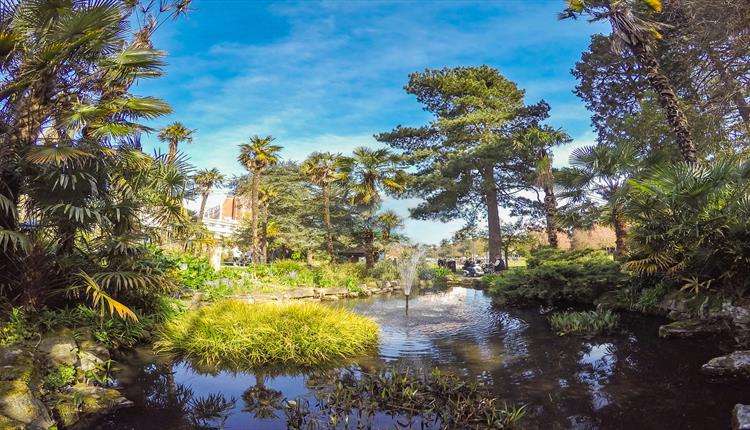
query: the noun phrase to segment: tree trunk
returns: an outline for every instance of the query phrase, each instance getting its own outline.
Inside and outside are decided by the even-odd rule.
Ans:
[[[483,190],[485,195],[485,199],[487,207],[489,239],[489,259],[492,263],[497,259],[502,257],[502,246],[501,225],[499,215],[497,192],[493,168],[491,165],[483,169]]]
[[[263,215],[261,231],[260,246],[260,257],[261,263],[266,263],[268,260],[267,252],[268,246],[268,238],[267,234],[268,222],[268,208],[265,204],[263,210]]]
[[[546,223],[546,228],[549,245],[554,248],[559,248],[557,237],[556,217],[557,211],[556,197],[553,188],[548,185],[544,187],[545,198],[544,199]]]
[[[366,267],[368,270],[374,268],[374,233],[369,227],[365,233],[365,242],[364,246]]]
[[[615,232],[616,240],[616,245],[615,254],[617,258],[628,255],[627,236],[627,230],[625,221],[620,209],[613,208],[612,217],[612,221]]]
[[[202,221],[204,217],[205,209],[207,203],[207,199],[210,193],[206,192],[202,194],[202,199],[199,213],[198,217],[199,221]]]
[[[178,144],[177,141],[172,140],[169,142],[168,157],[168,161],[170,162],[174,161],[175,157],[176,157],[177,149]]]
[[[327,236],[327,251],[332,262],[334,259],[333,230],[330,217],[330,192],[328,184],[322,184],[322,191],[324,214],[324,221],[326,226]]]
[[[252,172],[251,206],[251,247],[253,255],[252,258],[253,262],[259,262],[258,235],[258,218],[260,175],[259,169]]]
[[[638,44],[632,47],[641,66],[645,69],[647,79],[652,87],[657,93],[660,103],[666,114],[668,122],[676,138],[680,153],[685,161],[692,164],[696,162],[696,150],[690,132],[688,120],[679,106],[678,99],[668,79],[661,70],[658,62],[654,54],[642,45]]]
[[[307,251],[306,249],[306,262],[308,266],[312,266],[314,263],[313,255],[313,251],[312,249],[308,249]]]
[[[731,97],[746,128],[750,126],[750,107],[745,100],[745,95],[743,92],[742,88],[738,83],[735,77],[728,73],[725,65],[715,52],[712,47],[706,46],[705,50],[712,64],[718,73],[721,79],[721,82]]]

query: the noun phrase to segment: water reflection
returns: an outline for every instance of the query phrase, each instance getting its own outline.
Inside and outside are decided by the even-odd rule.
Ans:
[[[380,354],[359,360],[356,364],[369,373],[388,366],[428,369],[436,367],[488,383],[500,402],[529,405],[523,427],[544,429],[593,428],[614,429],[725,428],[729,427],[729,412],[735,403],[749,400],[743,385],[710,385],[699,373],[700,364],[720,352],[715,345],[682,341],[664,341],[655,337],[659,320],[624,317],[627,333],[615,336],[591,338],[558,337],[549,330],[545,319],[535,311],[496,309],[481,291],[454,287],[446,292],[421,295],[412,299],[408,316],[404,313],[402,297],[361,299],[335,303],[376,319],[381,326]],[[127,359],[132,363],[121,376],[128,397],[136,402],[136,408],[119,411],[88,428],[121,429],[209,428],[204,426],[222,426],[229,429],[286,429],[284,399],[306,398],[314,405],[316,395],[335,379],[337,370],[322,370],[297,374],[260,374],[220,371],[201,373],[185,363],[172,365],[146,353]],[[195,399],[207,399],[213,393],[224,398],[210,398],[216,410],[227,407],[212,416],[211,420],[195,421],[196,411],[211,412],[207,400],[199,409]]]

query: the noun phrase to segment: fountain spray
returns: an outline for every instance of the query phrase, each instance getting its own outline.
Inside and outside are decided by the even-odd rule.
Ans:
[[[399,267],[402,285],[405,296],[407,314],[408,312],[409,300],[412,287],[417,275],[417,267],[420,261],[426,252],[426,249],[417,247],[413,253],[407,258],[402,260]]]

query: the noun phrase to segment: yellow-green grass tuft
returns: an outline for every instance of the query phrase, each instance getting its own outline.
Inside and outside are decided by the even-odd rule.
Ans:
[[[240,368],[252,368],[282,366],[308,367],[336,362],[372,351],[377,346],[379,327],[374,321],[346,310],[328,307],[315,303],[286,303],[253,305],[235,300],[224,300],[203,308],[187,312],[166,324],[154,348],[160,352],[168,352],[201,365]]]

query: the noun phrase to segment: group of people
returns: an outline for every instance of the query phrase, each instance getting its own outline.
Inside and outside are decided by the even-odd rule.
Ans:
[[[241,265],[245,265],[251,263],[252,261],[253,254],[251,250],[249,250],[244,253],[238,248],[240,247],[234,246],[231,251],[232,257],[232,261],[235,266]]]
[[[480,276],[486,273],[490,273],[499,272],[505,270],[506,268],[505,262],[500,258],[496,258],[494,262],[490,265],[482,265],[480,261],[475,261],[471,259],[466,259],[462,265],[461,269],[465,276]],[[457,269],[455,260],[447,260],[439,259],[437,263],[439,267],[445,267],[455,272]]]

